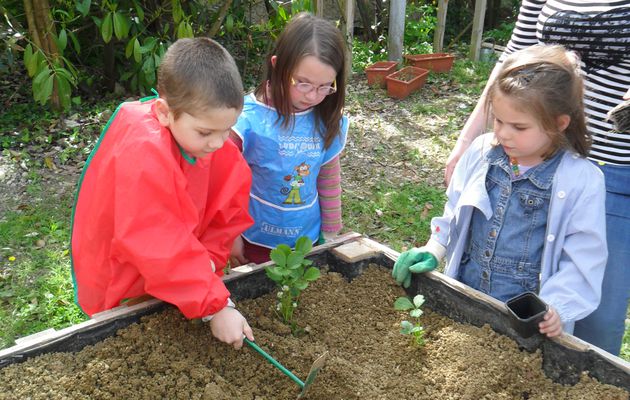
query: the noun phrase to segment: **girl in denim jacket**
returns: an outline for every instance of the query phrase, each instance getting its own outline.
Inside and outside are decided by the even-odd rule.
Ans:
[[[535,291],[550,307],[539,327],[540,333],[551,337],[560,335],[564,331],[572,333],[575,321],[583,318],[596,309],[601,297],[601,285],[607,258],[605,231],[605,188],[602,172],[585,159],[592,141],[586,130],[582,99],[583,83],[574,57],[561,46],[536,45],[512,54],[505,60],[497,78],[489,89],[486,107],[492,111],[494,132],[481,136],[474,141],[458,163],[447,191],[448,198],[443,216],[432,219],[432,233],[427,245],[402,253],[394,266],[393,275],[399,283],[409,286],[412,273],[434,270],[446,254],[446,274],[503,302],[525,291]]]

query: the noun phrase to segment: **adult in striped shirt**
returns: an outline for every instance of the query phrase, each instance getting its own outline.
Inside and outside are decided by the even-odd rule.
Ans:
[[[602,299],[598,309],[586,318],[576,323],[575,335],[615,355],[619,354],[624,331],[624,323],[630,295],[630,132],[617,130],[607,118],[608,111],[623,101],[623,97],[630,87],[630,0],[604,1],[553,0],[545,1],[523,0],[515,27],[502,59],[517,50],[540,43],[549,44],[560,44],[577,53],[580,58],[585,80],[585,90],[584,101],[587,126],[593,142],[588,158],[602,169],[606,179],[607,234],[609,257],[602,289]],[[456,163],[475,137],[484,132],[488,117],[484,108],[486,91],[480,100],[463,128],[456,144],[447,161],[444,177],[448,183]],[[488,87],[495,77],[499,68],[495,68],[489,79]]]

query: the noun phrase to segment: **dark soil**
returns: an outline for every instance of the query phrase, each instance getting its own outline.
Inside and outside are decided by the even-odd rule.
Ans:
[[[395,79],[405,82],[409,82],[411,81],[419,75],[409,71],[402,71],[395,76]]]
[[[521,352],[514,341],[493,331],[487,325],[481,328],[459,324],[426,309],[422,322],[426,330],[426,347],[418,348],[399,332],[399,325],[405,314],[393,310],[393,301],[404,293],[384,269],[373,266],[350,284],[338,274],[326,274],[304,293],[297,318],[306,333],[300,338],[293,337],[287,328],[276,320],[273,312],[275,296],[271,294],[258,299],[243,301],[238,306],[253,326],[257,343],[299,377],[305,378],[312,362],[326,350],[331,355],[308,393],[308,399],[585,399],[628,399],[628,393],[618,388],[597,383],[585,374],[576,386],[564,386],[552,383],[543,373],[540,353]],[[0,399],[53,399],[78,398],[101,399],[254,399],[293,399],[300,391],[297,385],[245,345],[239,352],[213,339],[208,325],[187,320],[174,308],[143,318],[142,322],[120,330],[116,336],[74,354],[63,353],[46,355],[0,370]]]

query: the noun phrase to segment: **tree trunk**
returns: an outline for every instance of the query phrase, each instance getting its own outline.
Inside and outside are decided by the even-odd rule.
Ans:
[[[115,40],[113,38],[109,42],[104,44],[103,55],[103,82],[105,86],[109,92],[114,92],[116,85],[117,79],[115,65],[115,48],[114,44]]]
[[[377,36],[375,32],[371,27],[374,20],[373,11],[370,4],[369,0],[357,0],[357,6],[362,21],[363,27],[363,36],[364,40],[371,41],[377,41]]]
[[[485,26],[485,30],[493,29],[497,27],[499,23],[499,15],[501,8],[501,0],[488,0],[488,4],[487,13],[486,17],[487,19]]]
[[[214,37],[219,30],[231,5],[234,0],[226,0],[217,13],[217,17],[213,24],[208,33],[208,37]]]
[[[385,11],[386,11],[383,7],[383,2],[379,0],[371,2],[374,7],[375,21],[385,21],[385,15],[386,17]],[[376,23],[376,29],[375,31],[377,38],[381,36],[385,30],[386,24],[382,22]]]
[[[406,0],[391,0],[390,3],[389,26],[388,37],[388,60],[401,62],[402,60],[404,33],[405,20]]]
[[[31,37],[31,39],[37,48],[42,49],[42,45],[41,43],[40,36],[35,19],[35,14],[33,9],[32,0],[24,0],[24,5],[27,22],[28,26],[28,30]]]
[[[42,51],[48,60],[61,66],[63,65],[55,40],[56,34],[55,26],[50,14],[50,6],[48,0],[24,0],[24,6],[28,24],[29,33],[35,46]],[[56,82],[54,82],[53,91],[51,95],[51,103],[54,110],[61,110],[61,105]]]

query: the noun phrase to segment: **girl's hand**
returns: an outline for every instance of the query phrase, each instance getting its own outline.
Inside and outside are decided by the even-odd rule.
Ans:
[[[229,260],[231,267],[235,267],[249,263],[249,260],[244,257],[244,245],[242,237],[238,236],[234,241],[231,251]]]
[[[324,242],[324,243],[329,242],[333,240],[338,236],[338,232],[333,232],[321,231],[320,234],[320,238],[322,238],[323,236]]]
[[[551,305],[549,311],[545,315],[543,321],[539,323],[539,330],[541,334],[546,334],[548,338],[559,336],[562,332],[562,323],[560,318],[558,314]]]

